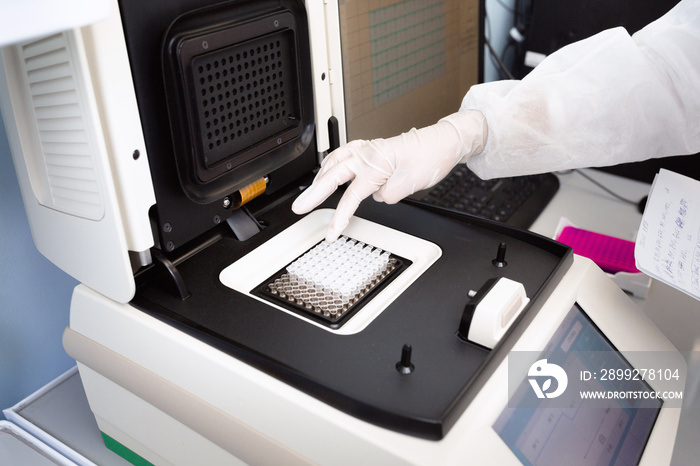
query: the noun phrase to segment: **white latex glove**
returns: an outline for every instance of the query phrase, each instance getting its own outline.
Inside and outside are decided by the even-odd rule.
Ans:
[[[341,198],[326,235],[327,241],[335,241],[346,226],[362,200],[372,195],[375,200],[393,204],[416,192],[433,186],[448,174],[455,165],[466,160],[470,156],[483,150],[487,137],[486,120],[479,111],[469,110],[455,113],[442,119],[436,124],[416,130],[415,128],[406,133],[388,139],[362,140],[353,141],[332,152],[323,162],[313,184],[297,198],[292,207],[295,213],[302,214],[311,210],[328,198],[340,185],[353,180]]]

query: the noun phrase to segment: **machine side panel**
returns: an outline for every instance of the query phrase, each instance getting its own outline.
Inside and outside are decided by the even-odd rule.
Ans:
[[[127,302],[134,296],[135,288],[122,218],[92,84],[85,65],[85,54],[79,31],[70,31],[20,45],[3,48],[0,78],[0,105],[34,241],[39,251],[65,272],[103,294],[120,302]]]
[[[84,40],[91,78],[97,97],[97,107],[103,126],[104,139],[114,178],[114,182],[120,205],[128,249],[132,251],[146,251],[155,245],[148,214],[149,210],[156,202],[150,175],[150,170],[126,47],[116,0],[110,0],[112,13],[109,18],[81,30]]]

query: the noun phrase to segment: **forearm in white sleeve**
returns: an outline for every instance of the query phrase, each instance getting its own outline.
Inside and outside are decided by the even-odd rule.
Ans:
[[[631,37],[623,28],[609,30],[561,49],[548,57],[521,81],[502,81],[473,86],[463,100],[461,110],[472,109],[482,111],[488,126],[488,139],[484,150],[467,161],[470,168],[483,179],[637,161],[649,158],[700,152],[700,0],[684,0],[666,15]]]

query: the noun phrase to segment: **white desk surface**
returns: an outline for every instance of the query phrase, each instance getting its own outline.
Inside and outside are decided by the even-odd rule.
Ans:
[[[575,171],[557,174],[560,182],[560,189],[546,208],[530,228],[530,230],[548,237],[552,237],[561,217],[566,217],[579,227],[633,241],[642,217],[636,207],[616,199]],[[621,196],[633,200],[640,200],[649,193],[650,185],[595,170],[588,169],[582,171]]]
[[[628,240],[634,241],[642,216],[635,206],[622,202],[604,191],[576,172],[558,175],[561,185],[559,190],[548,206],[532,226],[530,230],[548,237],[553,237],[560,219],[564,217],[581,228]],[[652,320],[680,351],[700,351],[700,302],[691,297],[653,279],[648,298],[644,300],[635,298],[635,302],[649,315]],[[585,170],[585,173],[615,192],[628,199],[639,200],[648,194],[650,185],[595,170]]]
[[[646,300],[632,298],[667,337],[686,357],[689,367],[687,386],[684,392],[685,402],[681,418],[672,460],[673,465],[697,464],[700,453],[700,302],[689,296],[659,281],[653,280]],[[553,237],[562,216],[579,227],[616,237],[634,241],[642,216],[636,207],[614,198],[575,171],[557,175],[561,184],[558,192],[530,229],[544,236]],[[627,199],[640,200],[649,193],[650,185],[595,170],[584,170],[586,174]]]

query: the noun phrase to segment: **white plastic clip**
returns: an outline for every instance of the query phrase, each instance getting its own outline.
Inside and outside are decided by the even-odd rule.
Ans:
[[[488,348],[493,349],[530,300],[526,295],[524,287],[521,283],[501,277],[485,292],[474,308],[467,336],[468,340]]]

